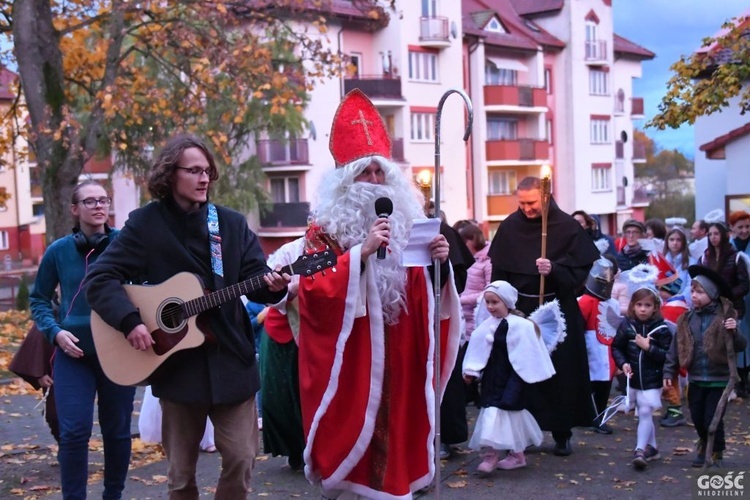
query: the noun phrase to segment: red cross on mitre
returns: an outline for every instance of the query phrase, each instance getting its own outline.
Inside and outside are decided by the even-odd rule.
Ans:
[[[342,101],[335,115],[332,126],[329,143],[329,148],[338,166],[342,166],[360,158],[377,155],[391,159],[391,143],[382,118],[368,97],[360,89],[354,89],[347,94]]]

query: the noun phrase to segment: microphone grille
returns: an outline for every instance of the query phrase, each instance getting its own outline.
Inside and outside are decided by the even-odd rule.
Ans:
[[[385,214],[389,215],[393,213],[393,204],[392,200],[386,197],[380,197],[375,202],[375,211],[377,215]]]

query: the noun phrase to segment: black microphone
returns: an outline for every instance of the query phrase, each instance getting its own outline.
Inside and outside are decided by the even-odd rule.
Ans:
[[[392,200],[386,197],[380,197],[375,202],[375,211],[378,218],[388,218],[393,212],[393,204]],[[386,244],[384,243],[377,249],[377,259],[381,260],[385,259],[386,253]]]

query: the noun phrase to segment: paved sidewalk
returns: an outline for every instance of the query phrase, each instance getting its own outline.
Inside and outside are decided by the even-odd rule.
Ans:
[[[611,422],[616,433],[607,437],[585,429],[575,429],[573,438],[574,452],[570,457],[556,457],[551,454],[551,440],[548,434],[542,447],[527,452],[528,467],[512,471],[497,471],[487,478],[481,478],[474,472],[480,460],[475,452],[460,451],[454,458],[443,462],[441,499],[494,499],[500,496],[512,498],[684,498],[692,493],[701,470],[690,468],[695,431],[689,426],[669,429],[656,428],[662,459],[654,462],[643,472],[635,471],[631,464],[637,421],[632,415],[619,414]],[[0,498],[60,498],[56,448],[39,411],[33,408],[37,401],[35,396],[0,397]],[[252,497],[294,498],[299,497],[319,498],[317,490],[308,483],[302,473],[290,471],[284,458],[259,456],[254,473]],[[750,471],[750,401],[737,400],[730,403],[725,421],[729,437],[724,463],[726,469]],[[166,463],[163,459],[131,470],[123,498],[142,499],[167,498]],[[202,453],[198,465],[198,482],[202,497],[211,498],[220,470],[220,455]],[[102,460],[101,451],[91,451],[90,456],[90,474],[95,475],[89,486],[90,499],[100,497]],[[435,498],[434,490],[419,493],[420,498]],[[469,409],[473,421],[476,409]]]

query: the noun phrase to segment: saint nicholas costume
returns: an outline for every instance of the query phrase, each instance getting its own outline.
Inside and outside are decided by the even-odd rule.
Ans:
[[[441,340],[440,388],[444,388],[454,365],[460,341],[460,304],[449,262],[443,264],[445,283],[442,294],[440,336],[435,336],[433,320],[435,308],[431,268],[411,267],[406,269],[405,305],[393,325],[386,322],[378,289],[379,274],[374,253],[364,263],[361,258],[362,243],[341,249],[335,238],[313,222],[306,235],[308,253],[328,246],[338,253],[336,269],[314,279],[301,279],[299,289],[300,330],[299,335],[299,372],[303,422],[306,439],[304,455],[306,476],[311,482],[320,484],[327,497],[346,491],[369,498],[410,498],[413,492],[430,484],[434,476],[435,396],[435,341]],[[390,142],[381,118],[365,95],[356,89],[348,94],[337,111],[331,135],[331,151],[339,166],[374,155],[390,158]]]

